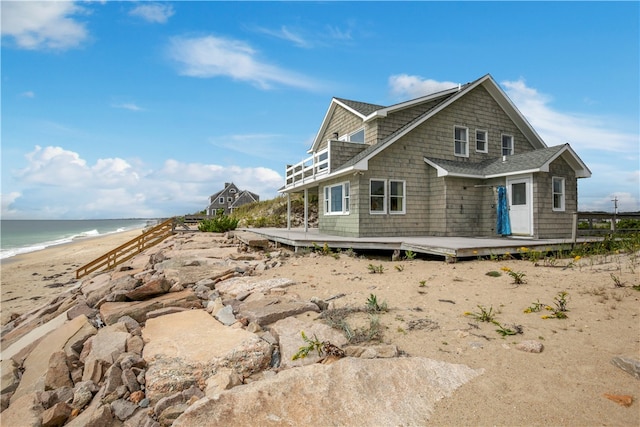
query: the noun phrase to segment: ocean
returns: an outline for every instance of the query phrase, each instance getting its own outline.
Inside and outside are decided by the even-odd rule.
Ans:
[[[50,246],[68,243],[76,239],[86,237],[93,237],[137,229],[141,229],[150,225],[154,225],[159,222],[154,219],[106,219],[102,220],[0,220],[0,260],[20,254],[41,250]]]

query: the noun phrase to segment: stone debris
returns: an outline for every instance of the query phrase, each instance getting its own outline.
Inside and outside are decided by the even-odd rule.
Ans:
[[[543,351],[544,347],[542,343],[538,341],[532,340],[526,340],[519,343],[514,347],[517,349],[525,352],[534,353],[540,353]]]
[[[345,419],[378,419],[380,424],[425,425],[436,402],[482,372],[462,365],[453,365],[427,359],[402,357],[397,347],[389,345],[349,346],[344,334],[320,322],[302,321],[294,317],[303,313],[317,313],[333,304],[316,298],[307,302],[287,289],[296,282],[287,278],[261,279],[255,274],[282,265],[290,255],[285,251],[269,251],[268,243],[248,234],[240,234],[242,242],[232,240],[233,234],[182,233],[137,256],[115,270],[89,277],[33,312],[16,317],[2,328],[1,342],[2,348],[2,425],[13,426],[75,427],[94,426],[154,427],[203,425],[342,424]],[[300,331],[320,340],[328,354],[312,354],[293,362],[292,357],[304,344]],[[367,401],[353,405],[352,393],[366,393]]]
[[[610,361],[613,365],[634,376],[635,378],[640,379],[640,361],[636,359],[629,357],[620,356],[616,356]]]

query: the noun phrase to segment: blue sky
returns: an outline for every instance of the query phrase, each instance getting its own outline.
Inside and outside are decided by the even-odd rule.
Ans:
[[[3,219],[160,217],[190,213],[206,208],[208,196],[219,191],[228,180],[267,199],[275,196],[284,179],[285,165],[303,160],[333,96],[385,105],[389,105],[491,74],[549,146],[568,142],[594,173],[591,178],[579,181],[579,209],[612,211],[615,196],[621,211],[640,210],[639,67],[639,2],[180,2],[62,2],[2,1],[1,215]]]

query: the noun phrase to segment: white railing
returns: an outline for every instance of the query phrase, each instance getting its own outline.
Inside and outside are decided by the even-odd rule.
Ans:
[[[286,175],[285,188],[292,187],[314,179],[319,176],[328,174],[330,170],[329,155],[329,148],[317,152],[299,163],[286,167]]]

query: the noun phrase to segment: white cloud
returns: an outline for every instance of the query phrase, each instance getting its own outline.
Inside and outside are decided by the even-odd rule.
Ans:
[[[291,42],[298,47],[304,48],[308,48],[312,46],[311,42],[303,37],[299,32],[295,32],[283,25],[279,30],[274,30],[266,28],[261,27],[257,28],[258,32],[277,38]]]
[[[75,152],[59,147],[37,147],[25,156],[27,164],[12,175],[16,182],[3,182],[3,187],[12,189],[2,196],[2,215],[3,219],[36,218],[109,218],[132,217],[161,217],[196,212],[206,208],[208,197],[224,187],[224,183],[232,181],[242,189],[248,190],[267,198],[275,196],[284,178],[274,170],[261,167],[244,167],[197,163],[187,163],[169,159],[156,170],[149,170],[148,166],[117,158],[98,159],[92,165]]]
[[[249,45],[241,41],[212,36],[191,38],[185,37],[176,37],[171,40],[168,49],[169,57],[180,65],[180,74],[193,77],[208,78],[226,76],[236,80],[249,82],[263,89],[268,89],[275,85],[282,85],[314,90],[318,86],[310,79],[298,74],[260,60],[258,56],[258,52]]]
[[[78,6],[74,2],[64,1],[2,1],[0,5],[1,9],[1,33],[3,37],[7,36],[13,38],[17,47],[34,50],[43,48],[61,50],[75,47],[81,44],[88,36],[85,25],[72,18],[72,15],[84,13],[84,9]]]
[[[442,82],[430,79],[423,79],[423,77],[404,74],[397,75],[393,75],[389,77],[389,83],[391,94],[394,98],[403,99],[408,99],[417,98],[429,94],[434,93],[453,88],[458,86],[458,83],[443,81]]]
[[[31,98],[31,99],[35,98],[35,93],[32,91],[26,91],[22,93],[21,92],[20,96],[26,98]]]
[[[143,111],[143,108],[140,107],[134,103],[122,103],[120,104],[113,104],[112,106],[115,108],[124,109],[137,112],[139,111]]]
[[[166,23],[170,17],[174,15],[175,12],[172,5],[156,3],[147,3],[138,5],[129,12],[130,15],[139,17],[151,23]]]

